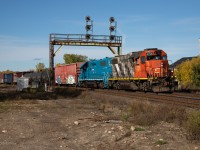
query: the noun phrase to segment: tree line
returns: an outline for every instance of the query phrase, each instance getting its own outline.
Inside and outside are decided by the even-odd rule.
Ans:
[[[196,57],[198,58],[193,58],[192,60],[188,60],[184,62],[177,66],[176,71],[175,69],[175,74],[180,84],[184,86],[185,87],[195,88],[199,88],[200,86],[200,56]]]
[[[63,64],[69,64],[79,62],[84,62],[88,60],[88,57],[84,55],[72,54],[64,54],[63,57],[65,63]],[[36,66],[36,71],[38,72],[45,69],[45,67],[44,63],[38,63]],[[64,65],[59,63],[57,64],[55,65],[57,66],[62,65]]]

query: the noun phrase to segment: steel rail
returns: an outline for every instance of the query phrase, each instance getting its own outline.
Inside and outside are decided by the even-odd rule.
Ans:
[[[178,96],[174,96],[170,94],[163,94],[147,93],[139,92],[141,93],[135,92],[119,91],[109,90],[105,90],[95,89],[94,92],[105,94],[109,94],[109,95],[125,97],[129,98],[133,98],[137,100],[139,97],[139,100],[145,100],[157,102],[165,103],[169,104],[178,105],[186,107],[195,108],[200,108],[200,100],[197,96],[197,98],[191,97]]]

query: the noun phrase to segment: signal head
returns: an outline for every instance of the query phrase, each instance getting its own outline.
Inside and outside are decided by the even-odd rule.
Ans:
[[[86,25],[85,28],[87,31],[91,30],[91,25]]]
[[[85,37],[88,41],[89,40],[91,36],[90,34],[86,34]]]
[[[109,29],[112,33],[115,29],[115,26],[110,26]]]
[[[116,20],[115,19],[114,17],[110,17],[110,20],[109,18],[110,23],[112,23]]]
[[[90,17],[91,16],[86,16],[85,19],[87,22],[91,20]]]
[[[110,35],[110,39],[112,42],[115,38],[115,36],[114,35]]]

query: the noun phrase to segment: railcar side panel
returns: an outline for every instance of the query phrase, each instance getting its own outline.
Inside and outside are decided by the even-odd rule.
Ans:
[[[7,84],[12,84],[13,82],[13,73],[6,73],[8,74],[4,74],[4,83]]]
[[[0,84],[3,84],[4,82],[4,74],[2,73],[0,73]]]
[[[83,62],[79,62],[77,63],[69,64],[55,67],[55,81],[58,85],[59,84],[74,85],[77,84],[79,73],[80,75],[80,67],[82,63],[83,65]]]

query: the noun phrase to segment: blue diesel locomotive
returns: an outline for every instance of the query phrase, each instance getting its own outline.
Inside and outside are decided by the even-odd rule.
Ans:
[[[103,88],[107,88],[109,87],[108,82],[108,78],[111,78],[112,76],[112,69],[111,58],[103,58],[105,59],[95,60],[88,61],[83,64],[82,65],[80,69],[81,72],[78,79],[80,88],[81,87],[86,87]]]

